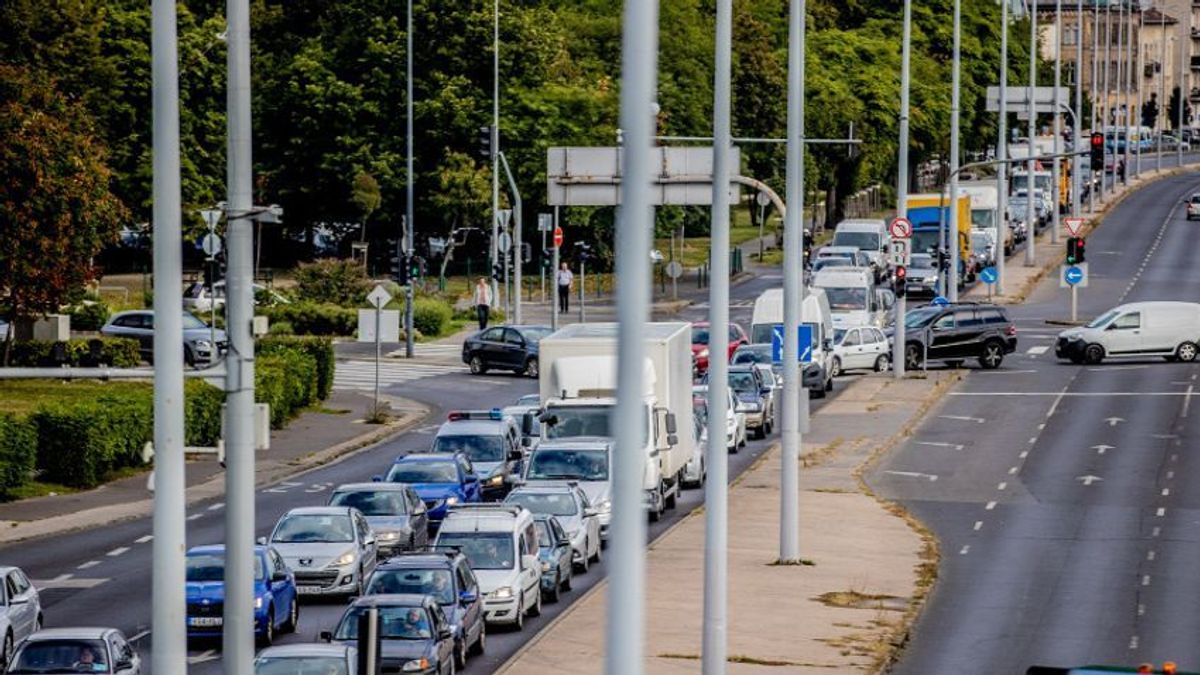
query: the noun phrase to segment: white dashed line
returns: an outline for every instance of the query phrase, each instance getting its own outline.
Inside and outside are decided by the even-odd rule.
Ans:
[[[985,510],[992,510],[996,507],[997,503],[996,501],[990,501],[985,505]]]
[[[1029,348],[1026,353],[1030,355],[1039,355],[1043,354],[1047,352],[1050,346],[1042,345],[1038,346],[1034,346]]]
[[[140,537],[133,542],[136,544],[143,544],[152,541],[154,535],[145,535]]]
[[[215,511],[220,510],[224,508],[224,503],[217,503],[209,506],[207,510],[211,511]]]
[[[1170,495],[1170,488],[1165,488],[1161,490],[1161,495],[1165,497]]]
[[[956,450],[962,450],[965,445],[960,444],[944,442],[918,441],[917,444],[931,447],[950,448]]]
[[[1139,641],[1137,635],[1131,636],[1129,644],[1129,649],[1134,650],[1138,649]]]
[[[980,520],[975,522],[973,529],[976,531],[982,530],[981,529],[983,525],[983,521]]]
[[[1029,444],[1036,444],[1037,441],[1037,437],[1031,437],[1028,441]]]
[[[1021,459],[1025,459],[1029,456],[1029,451],[1021,451],[1023,452],[1019,453],[1019,458]]]
[[[964,555],[968,554],[970,549],[970,545],[964,545],[961,549],[959,553],[960,555]]]
[[[119,547],[107,552],[106,555],[110,557],[116,557],[121,555],[125,553],[130,550],[128,547]]]
[[[1166,479],[1170,480],[1174,478],[1174,471],[1168,471],[1166,475]]]
[[[1151,550],[1147,552],[1147,561],[1154,561],[1156,557],[1156,552],[1153,550]]]
[[[1164,507],[1159,507],[1156,512],[1156,517],[1161,517],[1165,516],[1166,510]]]
[[[1142,586],[1149,586],[1150,584],[1151,577],[1147,574],[1148,575],[1143,575],[1142,580]]]
[[[1140,616],[1144,616],[1145,612],[1145,605],[1143,604],[1138,604],[1137,611],[1137,615]]]
[[[204,513],[198,513],[190,515],[185,519],[188,521],[192,521],[197,520],[202,517],[203,517]]]
[[[1001,491],[1005,490],[1007,488],[1007,484],[1006,482],[1002,482],[998,484],[997,489]]]
[[[99,565],[101,561],[96,560],[92,560],[78,565],[76,569],[80,570],[84,570]]]
[[[1015,466],[1010,468],[1008,472],[1011,475],[1015,475],[1019,472],[1019,467]]]

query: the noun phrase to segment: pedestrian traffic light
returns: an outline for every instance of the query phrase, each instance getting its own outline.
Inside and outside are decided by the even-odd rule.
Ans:
[[[937,252],[938,268],[944,270],[949,269],[949,259],[948,252],[944,249],[938,249]]]
[[[543,269],[548,271],[552,268],[553,262],[554,248],[544,248],[542,251],[541,265]]]
[[[399,286],[408,286],[410,278],[410,268],[407,260],[408,255],[398,252],[389,259],[391,275]]]
[[[406,267],[408,272],[408,278],[414,281],[423,277],[424,259],[418,256],[408,256],[406,263]]]
[[[907,274],[906,267],[902,265],[897,265],[895,269],[894,278],[895,278],[894,293],[897,298],[906,297],[906,276]]]
[[[524,241],[521,246],[521,257],[522,263],[527,264],[532,262],[532,245]]]
[[[1094,171],[1104,171],[1105,138],[1103,133],[1099,132],[1091,133],[1090,146],[1090,168]]]
[[[491,126],[479,127],[479,152],[481,156],[489,159],[493,159],[496,148],[495,135]]]
[[[501,263],[497,263],[492,266],[492,279],[497,282],[500,282],[503,278],[503,267]]]
[[[1076,265],[1085,261],[1085,240],[1081,237],[1071,237],[1067,240],[1066,257],[1066,263],[1069,265]]]

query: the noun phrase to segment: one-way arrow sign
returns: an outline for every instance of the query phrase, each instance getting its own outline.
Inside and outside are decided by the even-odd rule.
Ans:
[[[1098,482],[1103,480],[1102,478],[1097,476],[1091,475],[1086,475],[1075,478],[1081,482],[1086,486],[1090,486],[1094,482]]]

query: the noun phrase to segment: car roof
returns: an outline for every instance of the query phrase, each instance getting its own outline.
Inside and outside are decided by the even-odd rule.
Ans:
[[[516,494],[575,494],[576,487],[571,485],[567,482],[563,482],[543,483],[539,481],[538,483],[517,487],[510,491],[509,495]]]
[[[509,427],[515,426],[515,421],[509,415],[502,415],[501,419],[481,419],[447,420],[440,426],[436,436],[483,435],[502,435],[506,433]]]
[[[294,643],[296,644],[278,645],[264,649],[257,654],[256,658],[273,657],[319,657],[326,656],[344,657],[349,653],[356,651],[355,647],[347,644],[337,643]]]
[[[14,570],[20,569],[14,566],[13,566],[0,566],[0,575],[5,575]]]
[[[375,594],[362,596],[354,600],[349,606],[353,607],[388,606],[417,607],[423,607],[435,601],[428,595],[408,593],[410,594]]]
[[[420,569],[432,567],[447,568],[453,565],[457,557],[466,557],[462,553],[456,550],[452,551],[407,551],[396,554],[379,563],[376,569],[384,571],[394,569]]]
[[[360,482],[358,483],[352,483],[342,484],[333,489],[333,492],[382,491],[401,492],[411,489],[411,485],[406,483],[378,482]]]
[[[195,546],[188,549],[185,555],[224,554],[226,548],[224,544],[207,545]],[[267,546],[255,545],[253,550],[257,554],[265,553]]]
[[[399,457],[395,461],[395,463],[405,463],[426,462],[441,461],[439,462],[454,461],[460,456],[464,453],[448,453],[443,452],[439,453],[413,453]]]
[[[539,444],[535,451],[554,449],[559,450],[595,450],[602,449],[607,450],[611,449],[613,441],[607,437],[573,437],[569,439],[559,439],[544,441]]]
[[[65,627],[42,629],[27,637],[27,641],[59,639],[102,639],[111,632],[120,632],[116,628],[96,627]]]
[[[342,506],[309,506],[307,507],[297,507],[289,510],[285,515],[344,515],[348,516],[353,509],[352,507]]]
[[[748,364],[745,363],[741,364],[730,364],[726,367],[728,372],[748,372],[754,369],[758,365],[766,365],[764,364]]]

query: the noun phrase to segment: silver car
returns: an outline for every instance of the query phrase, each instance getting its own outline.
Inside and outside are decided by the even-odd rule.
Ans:
[[[269,647],[258,653],[254,661],[254,675],[295,675],[299,673],[319,673],[323,675],[354,675],[357,670],[357,652],[356,647],[344,644],[310,643],[308,644],[293,644]]]
[[[20,645],[5,671],[9,675],[43,673],[83,672],[106,675],[140,675],[143,671],[139,656],[129,643],[122,632],[114,628],[57,628],[42,630],[34,633]]]
[[[361,595],[366,580],[374,570],[377,563],[377,547],[375,535],[363,514],[355,508],[342,506],[296,507],[280,518],[273,530],[269,540],[294,572],[299,595]]]
[[[565,481],[572,481],[585,493],[592,508],[596,511],[602,544],[607,539],[611,516],[611,482],[610,475],[611,439],[578,437],[572,439],[549,442],[541,445],[529,456],[523,476],[523,485],[527,487],[561,484]]]
[[[532,513],[552,515],[556,517],[569,536],[573,550],[573,561],[576,567],[586,572],[592,562],[599,562],[601,558],[602,542],[600,528],[599,511],[593,508],[587,496],[575,482],[552,484],[542,484],[517,488],[506,497],[505,503],[522,505]]]
[[[0,632],[3,636],[3,645],[0,654],[0,666],[8,664],[13,656],[14,648],[33,633],[41,629],[43,617],[39,594],[22,570],[16,567],[4,566],[0,568],[0,578],[4,579],[0,592]]]
[[[429,523],[426,506],[410,484],[373,482],[341,485],[337,487],[331,495],[328,505],[354,507],[362,513],[375,534],[377,547],[381,556],[385,557],[406,550],[413,550],[427,546]]]
[[[188,312],[183,312],[184,359],[189,366],[208,365],[219,359],[227,349],[227,336],[223,330],[213,328]],[[148,360],[153,358],[154,312],[149,310],[133,310],[115,313],[99,331],[104,337],[123,337],[138,340],[141,355]]]

